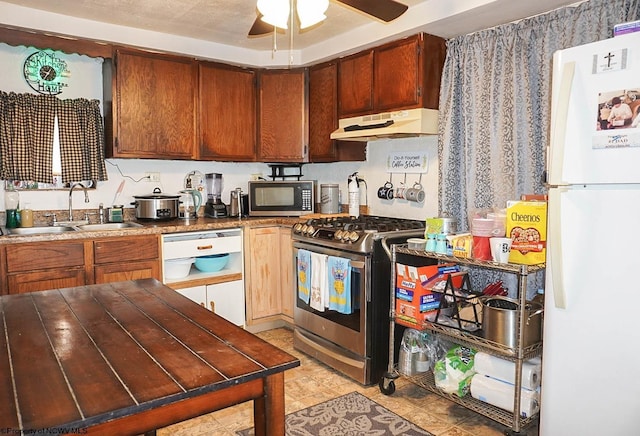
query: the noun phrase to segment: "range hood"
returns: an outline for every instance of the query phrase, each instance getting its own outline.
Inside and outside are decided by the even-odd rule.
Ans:
[[[432,135],[438,133],[438,111],[433,109],[418,108],[356,117],[339,119],[339,128],[330,135],[331,139],[357,141],[368,141],[383,138],[413,137],[423,135]]]

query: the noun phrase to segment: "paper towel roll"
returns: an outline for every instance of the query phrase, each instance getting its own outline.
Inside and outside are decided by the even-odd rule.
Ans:
[[[515,386],[493,378],[481,374],[477,374],[472,377],[470,390],[472,397],[500,408],[513,412]],[[526,389],[521,389],[521,401],[520,406],[521,416],[526,417],[530,417],[539,412],[539,392]]]
[[[479,352],[475,354],[474,371],[480,374],[489,376],[495,379],[501,380],[508,383],[515,384],[515,362],[504,359],[483,352]],[[524,361],[522,367],[522,388],[533,390],[537,389],[540,385],[541,364],[539,358]]]

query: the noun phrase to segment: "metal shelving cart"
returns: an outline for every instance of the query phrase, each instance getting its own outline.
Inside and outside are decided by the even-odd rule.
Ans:
[[[520,346],[524,341],[524,329],[520,328],[526,322],[526,312],[518,309],[517,333],[515,347],[510,347],[485,339],[479,334],[432,322],[425,322],[422,327],[426,330],[456,343],[515,362],[515,391],[513,413],[473,398],[469,393],[463,397],[443,392],[436,385],[432,370],[413,376],[401,375],[394,360],[396,315],[395,310],[396,262],[398,254],[412,256],[413,259],[421,258],[436,259],[439,263],[450,262],[465,266],[490,269],[517,275],[519,307],[526,307],[527,276],[545,270],[545,264],[528,265],[510,264],[500,264],[495,262],[456,257],[407,248],[406,244],[391,245],[392,270],[389,348],[389,363],[388,370],[380,381],[379,386],[382,393],[390,395],[395,392],[395,380],[402,376],[415,384],[489,418],[510,428],[505,434],[518,434],[537,418],[537,414],[530,417],[523,417],[519,414],[521,403],[522,369],[523,361],[542,354],[542,341],[524,347]]]

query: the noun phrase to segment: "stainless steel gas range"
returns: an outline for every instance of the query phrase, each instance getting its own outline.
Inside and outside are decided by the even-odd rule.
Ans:
[[[389,312],[391,300],[391,266],[389,248],[391,244],[404,243],[408,238],[424,236],[424,221],[372,216],[360,216],[359,218],[349,217],[319,218],[296,224],[292,231],[294,258],[297,271],[296,301],[294,309],[294,347],[314,357],[365,385],[378,383],[387,367],[389,351]],[[316,299],[318,288],[325,298],[320,302]],[[337,280],[341,280],[342,286],[334,286]],[[332,304],[334,300],[348,304]],[[327,282],[323,285],[322,278],[327,277]]]

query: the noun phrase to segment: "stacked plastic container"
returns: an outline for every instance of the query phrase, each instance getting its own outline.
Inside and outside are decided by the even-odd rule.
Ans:
[[[506,230],[506,213],[502,211],[481,213],[479,212],[474,214],[471,219],[471,233],[473,236],[473,257],[480,260],[492,260],[490,241],[490,237],[504,237]]]

